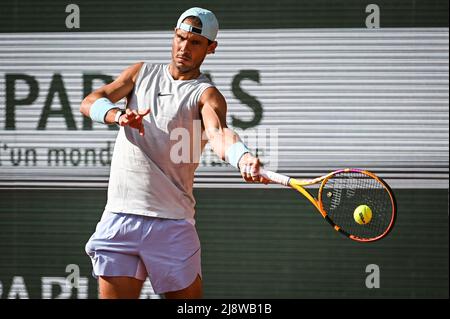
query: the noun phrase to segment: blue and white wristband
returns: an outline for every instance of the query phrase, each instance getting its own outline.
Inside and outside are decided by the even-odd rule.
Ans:
[[[108,111],[112,109],[117,108],[114,103],[113,103],[107,98],[103,97],[98,99],[91,105],[90,112],[90,117],[93,121],[105,124],[105,118]]]
[[[250,152],[246,145],[239,141],[231,145],[226,152],[225,156],[225,160],[231,165],[239,169],[239,162],[243,155]]]

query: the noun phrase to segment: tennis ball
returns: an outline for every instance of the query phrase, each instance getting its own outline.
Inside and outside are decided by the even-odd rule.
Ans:
[[[359,205],[354,211],[354,219],[357,223],[361,225],[363,224],[367,224],[371,221],[372,217],[372,210],[366,205]]]

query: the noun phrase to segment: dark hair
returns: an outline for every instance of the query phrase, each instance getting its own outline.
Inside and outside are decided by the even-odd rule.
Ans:
[[[202,28],[202,22],[200,18],[196,16],[187,16],[183,21],[183,22],[189,19],[191,23],[192,23],[194,27]],[[208,45],[212,44],[214,41],[207,39],[208,41]]]

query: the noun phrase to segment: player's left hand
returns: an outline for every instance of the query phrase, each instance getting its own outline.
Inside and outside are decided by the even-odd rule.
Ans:
[[[129,126],[131,127],[139,130],[139,134],[143,137],[145,133],[143,119],[146,115],[150,113],[150,108],[148,108],[142,111],[140,110],[132,110],[128,108],[127,107],[126,112],[126,113],[119,117],[119,125],[124,126]]]
[[[262,166],[262,164],[259,159],[260,158],[255,157],[249,153],[245,153],[242,157],[239,162],[239,166],[241,174],[243,178],[246,182],[258,182],[266,184],[270,182],[269,180],[259,175],[259,171]]]

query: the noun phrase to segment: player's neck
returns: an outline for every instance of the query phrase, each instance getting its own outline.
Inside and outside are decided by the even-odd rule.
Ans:
[[[170,73],[174,80],[190,80],[195,79],[199,77],[201,73],[199,69],[198,68],[196,69],[190,70],[186,72],[182,72],[171,63],[168,68],[169,73]]]

